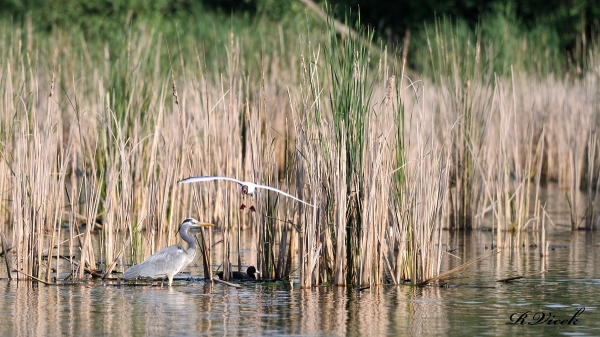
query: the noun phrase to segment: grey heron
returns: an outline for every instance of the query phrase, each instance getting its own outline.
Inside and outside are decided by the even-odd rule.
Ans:
[[[209,181],[216,180],[226,180],[235,182],[240,185],[242,197],[246,195],[253,196],[258,193],[258,188],[270,190],[276,192],[300,202],[309,206],[316,208],[316,206],[310,204],[300,199],[278,189],[269,186],[256,184],[251,182],[246,182],[236,179],[228,177],[214,176],[197,176],[193,177],[190,177],[179,181],[178,183],[188,183]],[[243,203],[240,209],[247,207]],[[250,210],[255,211],[254,206],[251,206]]]
[[[255,274],[260,274],[260,272],[258,272],[254,266],[249,266],[246,271],[246,273],[240,272],[235,271],[231,273],[231,279],[236,280],[252,280],[257,279],[257,275]],[[223,273],[222,271],[215,273],[220,277],[218,278],[223,279]]]
[[[214,226],[209,223],[202,223],[193,218],[186,218],[179,227],[179,233],[182,239],[188,244],[188,248],[184,249],[181,245],[173,245],[165,248],[155,253],[142,262],[126,270],[123,275],[124,280],[128,280],[140,277],[145,278],[162,278],[167,277],[169,286],[172,284],[173,276],[193,261],[197,250],[197,242],[194,236],[189,234],[188,230],[192,228],[197,228],[210,226]]]

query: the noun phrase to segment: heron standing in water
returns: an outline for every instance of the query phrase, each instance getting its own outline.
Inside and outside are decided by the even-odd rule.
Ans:
[[[259,188],[270,190],[276,192],[300,202],[312,207],[315,208],[317,207],[306,202],[287,193],[275,188],[269,186],[261,185],[250,182],[246,182],[238,180],[233,178],[216,176],[198,176],[196,177],[190,177],[179,181],[178,183],[188,183],[208,181],[217,180],[226,180],[235,182],[240,185],[242,197],[246,196],[244,195],[252,196],[258,193]],[[254,205],[250,207],[250,211],[255,211]],[[243,209],[246,207],[243,203],[239,209]]]
[[[140,277],[145,278],[162,278],[167,277],[169,287],[171,286],[174,274],[176,274],[193,261],[197,250],[197,243],[196,238],[188,233],[188,229],[214,226],[209,223],[202,223],[193,218],[186,218],[180,226],[179,233],[182,239],[188,244],[188,248],[184,249],[181,245],[173,245],[163,249],[155,253],[142,262],[126,270],[123,275],[124,280],[128,280]]]

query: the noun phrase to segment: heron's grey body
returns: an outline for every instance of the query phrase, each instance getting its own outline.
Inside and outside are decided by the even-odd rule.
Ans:
[[[123,277],[126,280],[137,278],[162,278],[167,277],[169,286],[171,286],[174,275],[176,274],[193,261],[197,250],[197,242],[194,236],[190,235],[188,232],[189,229],[197,227],[212,226],[212,224],[205,223],[201,223],[192,218],[186,218],[180,226],[179,233],[182,239],[188,244],[188,248],[184,249],[181,245],[175,245],[167,247],[155,253],[142,262],[128,269],[124,272]]]

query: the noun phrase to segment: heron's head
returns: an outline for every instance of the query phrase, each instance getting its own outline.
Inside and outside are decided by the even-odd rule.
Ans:
[[[248,187],[247,185],[243,185],[241,189],[242,196],[243,195],[247,195],[248,193]]]
[[[200,222],[197,220],[193,218],[186,218],[182,223],[179,230],[184,229],[202,227],[210,227],[214,226],[213,224],[209,223]]]

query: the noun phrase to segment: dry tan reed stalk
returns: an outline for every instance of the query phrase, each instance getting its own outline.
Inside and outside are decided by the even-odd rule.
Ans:
[[[391,180],[385,172],[392,171],[394,161],[388,159],[393,158],[389,144],[392,131],[395,126],[393,113],[395,112],[391,106],[395,88],[393,77],[389,78],[387,83],[386,94],[386,104],[380,107],[379,114],[369,116],[367,127],[369,133],[367,137],[367,148],[364,168],[366,197],[363,206],[364,222],[367,226],[363,228],[364,232],[362,246],[365,253],[361,258],[362,269],[359,284],[377,284],[381,282],[383,274],[384,253],[388,250],[386,246],[387,240],[379,240],[386,237],[386,225],[389,221],[387,212],[391,188]]]
[[[279,243],[278,247],[277,260],[273,262],[275,263],[274,272],[274,278],[279,279],[285,279],[289,278],[289,271],[293,262],[292,258],[295,254],[293,251],[293,243],[294,237],[293,232],[296,231],[295,226],[291,220],[285,221],[273,218],[270,219],[274,221],[277,239]],[[290,219],[291,215],[288,209],[284,214],[285,218]]]
[[[8,247],[7,241],[5,236],[4,233],[0,227],[0,238],[1,242],[2,252],[4,256],[5,264],[7,271],[7,276],[9,280],[12,279],[12,276],[10,263],[8,257],[9,252]]]
[[[47,282],[41,279],[34,276],[21,271],[19,271],[17,270],[18,273],[27,276],[27,277],[42,283],[46,285],[52,285],[52,283]]]
[[[448,271],[438,275],[435,277],[421,281],[416,285],[420,286],[424,286],[430,283],[437,281],[457,272],[461,271],[474,264],[482,260],[493,256],[499,253],[499,249],[493,249],[490,254],[481,256],[463,264],[460,266]]]
[[[341,191],[338,195],[335,216],[335,223],[341,224],[345,223],[346,219],[348,200],[347,202],[348,195],[346,188],[345,180],[348,173],[346,172],[347,165],[346,150],[345,145],[347,139],[343,138],[341,140],[342,148],[338,151],[339,155],[339,158],[335,158],[336,162],[332,163],[337,170],[334,175],[334,180],[332,181],[334,190]],[[346,285],[346,277],[345,272],[347,268],[347,258],[346,239],[347,231],[346,226],[342,225],[337,227],[336,234],[336,252],[334,256],[335,265],[334,274],[334,284],[341,286]],[[345,137],[345,133],[342,132],[343,137]]]
[[[223,229],[223,240],[222,249],[223,263],[222,261],[224,280],[228,281],[231,274],[232,269],[230,256],[231,250],[231,245],[232,239],[231,230],[229,224],[226,224]]]
[[[92,244],[91,232],[96,223],[96,217],[98,213],[98,208],[100,199],[98,182],[93,179],[87,180],[90,185],[85,188],[89,189],[86,193],[86,215],[85,232],[81,249],[82,250],[79,267],[84,267],[87,265],[89,269],[93,271],[96,270],[95,253]],[[82,279],[84,275],[84,268],[79,268],[79,279]]]
[[[200,249],[202,254],[204,275],[204,278],[212,281],[213,279],[212,262],[211,264],[212,258],[212,252],[211,248],[212,246],[210,241],[211,235],[205,235],[204,230],[200,231],[201,236],[200,245]],[[209,228],[209,233],[211,231]]]
[[[116,256],[113,261],[110,265],[107,265],[107,267],[103,276],[101,277],[105,280],[106,276],[111,274],[117,264],[119,260],[121,260],[123,254],[128,246],[130,245],[131,241],[131,237],[129,237],[126,242],[122,247],[118,254]]]
[[[231,287],[237,288],[241,288],[243,286],[229,282],[223,280],[217,279],[213,279],[214,282],[221,283]]]
[[[52,185],[52,194],[53,196],[50,209],[53,213],[51,220],[52,227],[51,232],[51,236],[49,245],[46,281],[49,282],[51,273],[51,263],[53,260],[53,252],[56,242],[61,242],[61,233],[60,226],[63,221],[63,212],[62,212],[64,201],[63,189],[60,187],[65,186],[65,181],[67,173],[68,161],[70,158],[70,152],[64,153],[59,157],[64,158],[62,163],[60,163],[60,168],[58,175],[57,183]],[[59,270],[58,256],[60,253],[60,246],[56,250],[56,257],[57,262],[55,267],[56,275],[59,275]]]
[[[544,215],[542,218],[542,224],[541,235],[540,246],[539,244],[540,250],[540,256],[546,256],[547,254],[546,236],[545,225],[546,216]]]

